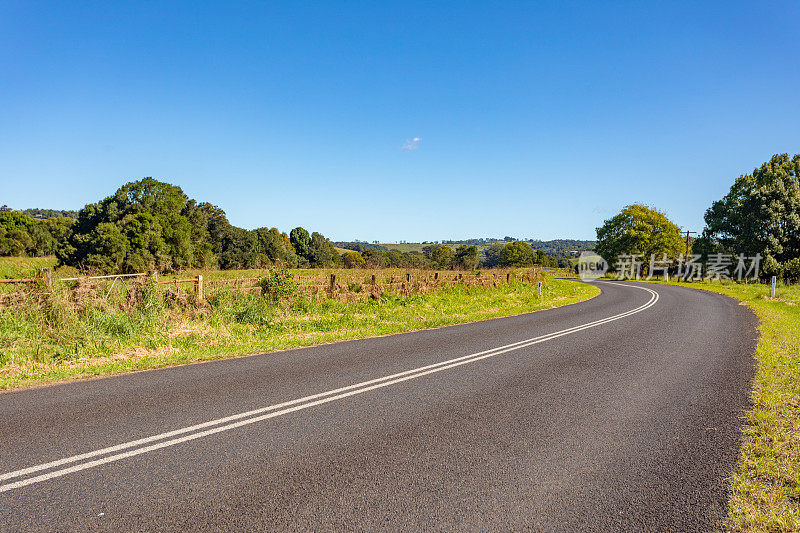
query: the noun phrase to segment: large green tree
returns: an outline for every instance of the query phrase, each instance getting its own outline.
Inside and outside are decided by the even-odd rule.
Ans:
[[[669,258],[677,257],[683,250],[683,242],[679,227],[667,218],[665,214],[657,210],[641,204],[634,204],[624,208],[620,213],[604,222],[603,226],[597,229],[597,243],[595,251],[605,259],[610,265],[614,265],[619,255],[626,254],[641,254],[644,259],[649,259],[653,253],[660,259],[665,252]]]
[[[527,243],[520,241],[514,241],[507,244],[500,253],[500,265],[506,267],[519,267],[530,266],[534,264],[536,256],[534,250]]]
[[[439,246],[433,250],[430,256],[430,259],[438,268],[443,269],[451,268],[455,259],[455,251],[451,248],[447,246]]]
[[[800,258],[800,154],[791,157],[787,154],[777,154],[750,174],[740,176],[734,183],[726,196],[712,204],[705,214],[706,227],[694,247],[695,251],[753,255],[761,254],[764,259],[765,273],[775,274],[794,269],[794,260]]]
[[[205,217],[196,212],[197,206],[183,192],[179,187],[158,181],[150,177],[124,185],[112,195],[96,203],[85,206],[79,213],[73,232],[64,248],[57,253],[61,263],[103,272],[125,272],[140,271],[149,268],[163,270],[206,265],[210,249]]]
[[[295,253],[289,237],[285,233],[281,233],[277,228],[259,228],[253,231],[255,237],[256,253],[265,257],[273,264],[278,264],[284,266],[293,267],[297,266],[297,257]]]
[[[296,254],[305,259],[310,261],[310,255],[311,237],[308,231],[301,227],[296,227],[290,231],[290,242],[294,249]]]
[[[341,259],[336,249],[332,243],[321,234],[317,232],[313,232],[311,236],[311,241],[309,245],[309,260],[312,267],[335,267]]]
[[[504,248],[505,248],[505,244],[498,243],[493,245],[484,252],[485,257],[483,263],[487,267],[496,267],[500,266],[501,260],[501,254]]]
[[[467,270],[471,270],[477,267],[479,260],[479,253],[477,247],[473,245],[461,245],[456,248],[454,264],[460,268]]]

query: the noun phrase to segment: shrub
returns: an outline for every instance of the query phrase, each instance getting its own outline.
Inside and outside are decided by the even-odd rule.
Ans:
[[[259,285],[262,290],[262,295],[270,301],[277,302],[287,299],[296,294],[297,287],[297,283],[292,274],[288,269],[278,268],[271,268],[268,275],[260,280]]]
[[[800,258],[795,258],[787,261],[783,264],[783,278],[787,281],[795,282],[800,281]]]

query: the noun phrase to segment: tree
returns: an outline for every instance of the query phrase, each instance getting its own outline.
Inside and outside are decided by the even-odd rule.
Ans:
[[[30,230],[36,222],[23,213],[12,211],[0,212],[0,255],[30,255],[30,251],[34,249],[35,242],[30,234]]]
[[[94,227],[90,234],[79,236],[86,241],[84,249],[89,250],[83,259],[83,264],[87,268],[104,272],[117,272],[121,270],[129,248],[128,241],[119,227],[113,223],[103,222]]]
[[[311,234],[311,241],[309,247],[309,260],[312,267],[333,267],[337,265],[340,258],[333,244],[317,231]]]
[[[646,261],[654,254],[659,258],[665,253],[670,257],[675,257],[683,251],[683,242],[679,227],[669,220],[664,213],[641,204],[634,204],[624,208],[621,212],[612,218],[605,221],[603,226],[597,229],[597,244],[594,250],[611,265],[615,264],[619,255],[626,254],[641,254]]]
[[[507,244],[500,253],[500,265],[506,267],[521,267],[533,265],[535,261],[535,254],[532,248],[527,243],[520,241],[514,241]]]
[[[429,244],[422,247],[422,252],[426,258],[431,259],[433,252],[441,246],[434,244]]]
[[[473,245],[468,246],[464,245],[456,247],[455,254],[455,259],[454,263],[460,268],[467,270],[471,270],[477,267],[479,260],[479,256],[477,247]]]
[[[361,253],[354,251],[349,251],[342,254],[342,262],[346,268],[354,268],[363,267],[365,264],[365,260]]]
[[[370,248],[363,251],[362,256],[365,261],[365,266],[372,268],[383,268],[387,266],[387,261],[385,253],[373,248]]]
[[[536,254],[535,263],[544,267],[549,268],[556,267],[560,264],[556,258],[549,255],[542,250],[536,250],[535,253]]]
[[[485,252],[484,266],[491,268],[500,266],[501,260],[501,254],[506,245],[504,244],[495,244],[489,248]]]
[[[455,258],[455,253],[453,249],[447,246],[440,246],[433,251],[430,258],[439,269],[446,269],[451,267]]]
[[[290,231],[290,242],[294,249],[295,253],[305,259],[310,260],[310,252],[311,238],[307,230],[301,227],[296,227]]]
[[[85,206],[81,211],[66,245],[56,251],[61,264],[86,267],[105,272],[128,272],[151,268],[162,270],[206,265],[209,249],[207,225],[211,208],[204,218],[194,202],[189,200],[180,188],[148,177],[122,186],[112,195],[96,203]],[[220,209],[220,221],[228,223]]]
[[[253,231],[256,249],[256,253],[265,256],[272,263],[276,263],[288,266],[296,266],[297,260],[294,250],[289,237],[285,233],[281,233],[277,228],[259,228]]]
[[[800,256],[800,154],[790,157],[786,154],[778,154],[748,175],[741,175],[734,183],[726,196],[712,204],[705,214],[706,227],[693,247],[695,251],[704,253],[719,252],[754,256],[760,253],[764,258],[765,274],[780,274],[789,263]]]

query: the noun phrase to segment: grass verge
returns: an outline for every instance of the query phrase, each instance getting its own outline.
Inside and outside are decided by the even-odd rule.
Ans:
[[[40,287],[31,287],[31,293],[17,303],[0,309],[0,390],[58,381],[156,368],[194,362],[444,326],[546,309],[589,299],[600,292],[593,286],[546,277],[541,298],[535,285],[514,281],[494,287],[445,287],[433,292],[404,297],[386,293],[377,300],[350,302],[296,298],[289,302],[274,304],[259,295],[232,292],[219,294],[205,302],[172,303],[150,285],[143,286],[135,296],[130,290],[117,301],[109,301],[114,295],[81,296],[77,290],[48,291]]]
[[[752,406],[748,412],[737,470],[731,480],[731,492],[726,529],[734,531],[800,531],[800,286],[778,286],[775,298],[770,298],[768,285],[711,282],[671,283],[672,284],[711,291],[734,297],[747,304],[760,319],[760,334],[756,351],[757,369],[751,394]]]

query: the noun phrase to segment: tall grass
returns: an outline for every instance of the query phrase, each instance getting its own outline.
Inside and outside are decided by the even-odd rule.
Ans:
[[[218,290],[201,302],[190,292],[175,294],[144,280],[97,284],[55,284],[51,290],[40,284],[30,286],[0,307],[0,390],[61,379],[108,374],[224,357],[264,352],[334,341],[415,330],[532,311],[581,301],[598,293],[595,287],[547,277],[541,299],[535,285],[516,281],[493,286],[442,285],[432,292],[408,294],[385,291],[373,298],[346,299],[312,298],[297,296],[276,301],[256,291]]]

